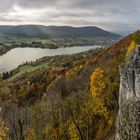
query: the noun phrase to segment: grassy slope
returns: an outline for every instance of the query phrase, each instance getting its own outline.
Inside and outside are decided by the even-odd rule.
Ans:
[[[9,80],[11,81],[16,78],[22,75],[23,74],[34,71],[34,70],[44,67],[42,68],[47,68],[48,67],[47,63],[42,63],[36,66],[26,65],[22,65],[24,66],[19,67],[19,72],[13,76],[8,79]]]

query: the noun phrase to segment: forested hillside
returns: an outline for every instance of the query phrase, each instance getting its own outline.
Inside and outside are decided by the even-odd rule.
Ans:
[[[2,120],[0,127],[0,137],[4,138],[8,138],[12,140],[67,140],[103,140],[113,138],[115,134],[115,123],[117,115],[118,107],[119,79],[119,65],[126,60],[135,46],[139,42],[140,38],[139,31],[126,37],[110,47],[109,48],[93,50],[87,52],[69,56],[47,57],[37,61],[38,62],[27,64],[36,67],[41,63],[45,65],[34,70],[20,74],[16,73],[6,80],[1,79],[0,88],[0,97]]]
[[[9,36],[24,37],[29,37],[46,38],[50,39],[65,38],[97,38],[99,37],[111,39],[119,39],[121,36],[114,33],[114,34],[103,30],[97,27],[92,26],[90,27],[80,27],[62,26],[52,26],[34,25],[20,25],[18,26],[0,26],[0,33],[3,35]]]

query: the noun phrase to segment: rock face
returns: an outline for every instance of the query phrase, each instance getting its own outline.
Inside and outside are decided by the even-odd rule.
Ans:
[[[140,46],[138,46],[134,51],[128,60],[120,68],[120,82],[119,101],[119,110],[117,124],[117,132],[116,139],[119,140],[140,140]]]

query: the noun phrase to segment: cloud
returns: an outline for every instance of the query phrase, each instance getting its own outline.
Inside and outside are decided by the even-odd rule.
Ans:
[[[139,9],[140,1],[138,0],[84,0],[0,0],[1,4],[0,5],[0,23],[3,24],[29,24],[62,25],[85,26],[93,26],[95,25],[111,31],[119,32],[123,32],[135,30],[137,28],[139,28],[140,19],[139,14],[140,16],[140,7]]]

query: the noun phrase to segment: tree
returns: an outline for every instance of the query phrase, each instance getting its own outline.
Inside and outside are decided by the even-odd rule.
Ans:
[[[45,140],[45,132],[44,134],[46,120],[45,120],[44,116],[45,118],[45,113],[44,115],[45,111],[44,108],[44,104],[38,103],[34,105],[32,113],[32,118],[31,116],[32,120],[31,119],[32,123],[32,127],[34,135],[35,136],[31,139],[36,140]]]
[[[140,32],[138,32],[134,34],[133,37],[133,38],[136,43],[136,44],[140,44]]]
[[[0,140],[4,140],[7,134],[8,130],[8,128],[6,127],[4,122],[2,121],[0,121]]]
[[[9,78],[10,76],[8,72],[4,72],[3,74],[3,78],[4,80]]]
[[[125,56],[126,60],[127,59],[136,47],[136,45],[135,41],[132,41],[128,48],[127,52]]]
[[[25,134],[27,127],[28,124],[27,119],[28,121],[27,117],[28,113],[27,112],[27,108],[25,108],[19,107],[19,105],[15,103],[9,102],[8,102],[4,104],[3,109],[3,115],[4,117],[5,115],[4,120],[6,123],[9,129],[8,133],[10,138],[10,139],[15,140],[25,140]]]
[[[103,92],[106,86],[105,82],[105,78],[104,71],[100,68],[96,68],[94,72],[92,74],[90,78],[90,87],[91,93],[93,97],[100,96]]]

